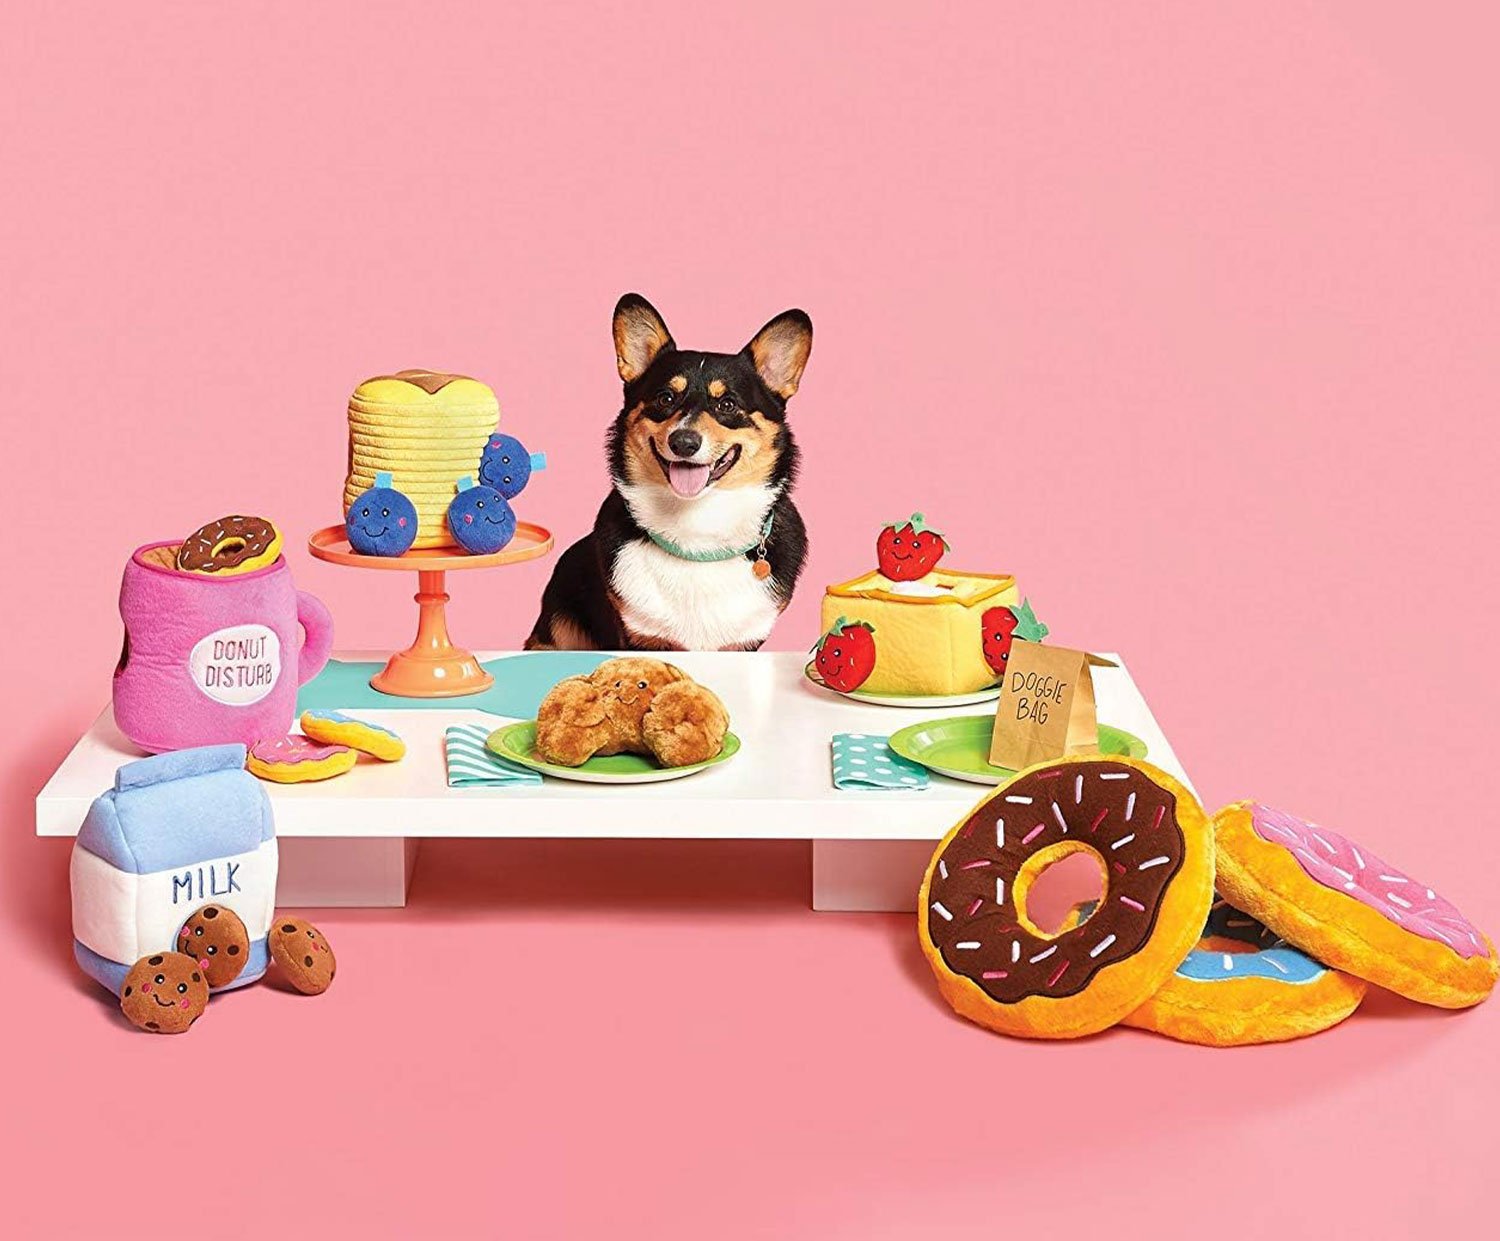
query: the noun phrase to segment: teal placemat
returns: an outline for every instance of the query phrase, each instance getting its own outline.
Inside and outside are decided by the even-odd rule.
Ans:
[[[445,748],[447,764],[447,779],[450,787],[504,787],[522,785],[541,785],[541,774],[489,751],[484,744],[493,728],[483,724],[461,724],[448,727],[445,734]]]
[[[908,791],[925,788],[930,784],[926,769],[890,751],[885,737],[854,733],[839,733],[832,737],[832,765],[834,786],[839,789],[870,789]]]
[[[590,673],[612,655],[596,652],[533,652],[485,662],[481,665],[495,677],[495,684],[480,693],[455,698],[417,699],[383,694],[371,688],[368,680],[384,667],[384,662],[349,662],[330,660],[323,670],[299,691],[297,713],[307,709],[461,710],[470,709],[523,719],[534,718],[544,696],[556,682],[570,676]]]

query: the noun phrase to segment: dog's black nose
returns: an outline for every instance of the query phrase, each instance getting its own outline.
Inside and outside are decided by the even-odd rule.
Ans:
[[[672,452],[679,457],[684,458],[690,457],[697,453],[702,445],[702,437],[698,432],[685,428],[680,428],[670,433],[668,437],[668,444]]]

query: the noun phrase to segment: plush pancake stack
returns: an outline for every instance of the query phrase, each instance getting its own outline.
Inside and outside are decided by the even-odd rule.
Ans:
[[[452,545],[445,515],[461,478],[475,474],[489,436],[495,431],[499,418],[498,401],[489,386],[464,376],[420,370],[405,370],[367,380],[356,388],[348,403],[349,465],[342,506],[346,512],[359,496],[376,484],[376,474],[389,472],[393,487],[413,501],[418,517],[417,549]]]

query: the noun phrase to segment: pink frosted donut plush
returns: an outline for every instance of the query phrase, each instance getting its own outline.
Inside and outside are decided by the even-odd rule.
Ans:
[[[357,762],[357,753],[348,746],[317,743],[300,734],[291,734],[282,738],[258,742],[248,750],[246,768],[260,779],[281,783],[297,783],[327,779],[348,772]]]
[[[1447,1008],[1468,1007],[1485,999],[1494,987],[1500,965],[1493,943],[1431,888],[1334,831],[1248,800],[1225,807],[1214,816],[1219,891],[1233,904],[1321,962],[1418,1001]]]

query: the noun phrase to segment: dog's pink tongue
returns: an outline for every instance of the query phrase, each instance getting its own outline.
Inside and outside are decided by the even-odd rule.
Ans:
[[[700,493],[707,484],[710,471],[710,465],[678,462],[670,462],[668,469],[670,485],[677,494],[684,497],[693,497]]]

